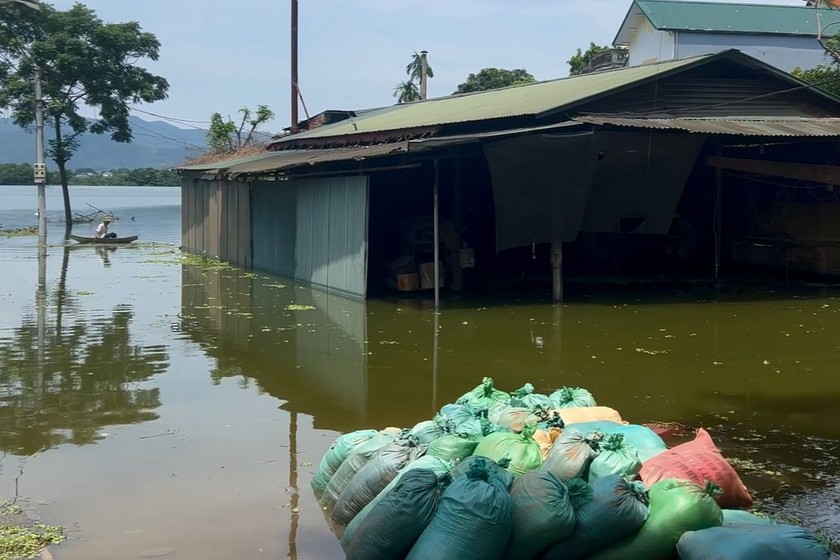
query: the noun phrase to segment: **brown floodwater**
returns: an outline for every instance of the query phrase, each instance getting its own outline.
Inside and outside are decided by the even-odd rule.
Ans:
[[[309,488],[310,478],[326,448],[339,433],[366,427],[411,427],[489,376],[502,388],[512,391],[529,381],[544,392],[566,385],[587,387],[601,404],[614,407],[630,422],[677,422],[690,427],[706,426],[766,508],[839,538],[840,524],[837,515],[840,425],[835,421],[840,401],[840,290],[822,286],[733,283],[720,288],[644,286],[603,289],[572,285],[567,303],[555,307],[536,294],[447,299],[440,314],[436,350],[435,315],[427,298],[352,301],[259,273],[183,263],[173,244],[145,244],[115,249],[49,246],[44,283],[40,288],[34,239],[0,239],[0,499],[15,498],[46,522],[66,526],[69,540],[52,551],[58,560],[93,560],[119,558],[246,558],[339,559],[343,556]],[[156,231],[171,242],[170,219],[179,212],[174,197],[141,220],[143,202],[124,203],[153,239]]]

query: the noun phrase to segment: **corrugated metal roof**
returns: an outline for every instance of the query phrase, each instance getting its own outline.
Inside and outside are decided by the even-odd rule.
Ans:
[[[692,66],[714,58],[727,55],[728,52],[637,66],[482,92],[452,96],[399,105],[371,112],[357,118],[336,123],[276,140],[275,144],[298,142],[302,140],[426,127],[520,116],[536,115],[557,109],[670,72]]]
[[[215,162],[181,166],[173,168],[178,170],[197,171],[216,172],[222,169],[225,169],[231,166],[261,160],[276,154],[276,152],[266,151],[253,155],[240,158],[216,161]]]
[[[358,160],[407,151],[407,142],[402,142],[387,144],[346,148],[274,151],[268,151],[254,156],[191,166],[177,168],[184,171],[198,171],[214,173],[223,172],[230,176],[246,174],[255,174],[276,171],[304,165],[312,165],[333,161]]]
[[[817,9],[803,5],[799,6],[709,2],[695,2],[679,0],[635,0],[615,40],[615,45],[625,45],[629,43],[632,22],[641,12],[656,29],[718,33],[774,34],[808,36],[816,37],[818,29],[817,14],[819,10],[819,26],[824,27],[831,22],[840,22],[840,11],[828,9]]]
[[[272,156],[255,161],[238,164],[227,167],[224,171],[229,176],[248,174],[268,173],[296,167],[337,161],[360,160],[407,151],[407,142],[394,143],[362,147],[302,150],[292,150],[271,152]]]
[[[582,126],[584,123],[573,121],[569,121],[561,123],[536,127],[531,127],[489,132],[426,138],[421,139],[409,140],[408,143],[410,152],[427,149],[431,149],[478,142],[500,138],[527,134],[542,133],[548,133],[572,127]]]
[[[609,125],[651,129],[678,130],[694,133],[776,137],[780,136],[791,137],[840,137],[840,118],[743,118],[739,117],[669,118],[636,118],[632,117],[604,116],[578,116],[575,121],[597,125]]]

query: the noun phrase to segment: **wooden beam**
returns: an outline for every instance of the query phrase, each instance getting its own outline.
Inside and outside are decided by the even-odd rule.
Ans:
[[[809,181],[819,183],[835,185],[840,185],[840,166],[807,164],[788,162],[747,159],[715,156],[711,156],[706,159],[706,165],[714,168],[753,173],[763,175]]]

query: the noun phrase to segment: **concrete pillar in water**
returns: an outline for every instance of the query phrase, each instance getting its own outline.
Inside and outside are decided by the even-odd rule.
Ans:
[[[555,303],[562,303],[564,290],[563,283],[562,246],[562,241],[556,241],[551,243],[552,284],[552,298]]]

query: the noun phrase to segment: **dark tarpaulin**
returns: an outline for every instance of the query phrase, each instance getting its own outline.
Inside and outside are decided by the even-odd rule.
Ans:
[[[583,216],[596,157],[593,148],[593,132],[570,134],[543,134],[512,138],[485,144],[484,149],[490,171],[496,211],[496,241],[497,251],[539,243],[558,241],[572,241],[576,238]]]
[[[646,131],[596,131],[593,147],[599,155],[594,171],[594,175],[581,231],[596,232],[654,234],[667,234],[686,183],[705,140],[706,136]]]

